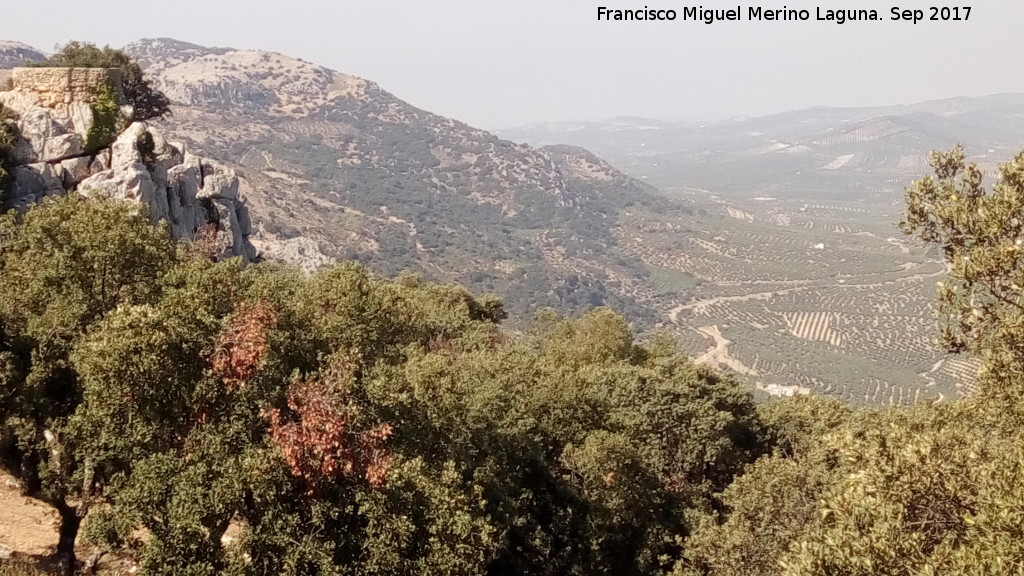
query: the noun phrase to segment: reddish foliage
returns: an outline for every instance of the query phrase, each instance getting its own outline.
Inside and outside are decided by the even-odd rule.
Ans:
[[[218,338],[210,358],[211,365],[215,374],[221,377],[226,386],[232,390],[242,389],[256,373],[268,346],[266,332],[278,322],[280,314],[269,304],[264,302],[249,304],[243,302],[237,308],[231,319],[231,324],[227,331]]]
[[[433,335],[427,344],[428,351],[432,353],[436,353],[448,355],[454,355],[456,351],[455,347],[451,340],[442,335]]]
[[[385,484],[390,460],[384,449],[384,444],[392,433],[392,427],[387,423],[362,431],[355,430],[354,424],[359,411],[348,399],[347,391],[352,379],[353,367],[346,365],[332,367],[323,380],[299,379],[291,384],[288,394],[288,406],[295,415],[295,421],[285,421],[278,409],[266,411],[272,441],[282,454],[293,476],[301,478],[309,488],[310,493],[316,493],[325,481],[345,478],[364,478],[371,487],[378,488]]]
[[[207,222],[199,227],[195,232],[191,247],[192,251],[215,262],[224,250],[219,237],[220,232],[217,225],[212,222]]]

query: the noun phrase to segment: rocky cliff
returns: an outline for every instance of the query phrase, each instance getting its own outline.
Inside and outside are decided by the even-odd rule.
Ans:
[[[3,197],[4,208],[22,210],[48,196],[74,192],[132,200],[146,207],[153,222],[165,221],[174,237],[192,240],[198,232],[215,231],[216,245],[221,256],[241,256],[250,262],[258,257],[249,239],[251,224],[248,208],[239,193],[239,181],[234,171],[222,164],[193,154],[182,144],[169,141],[161,130],[140,122],[129,123],[131,112],[121,91],[121,79],[118,70],[70,68],[14,68],[9,89],[0,92],[0,102],[16,115],[16,134],[10,185]]]

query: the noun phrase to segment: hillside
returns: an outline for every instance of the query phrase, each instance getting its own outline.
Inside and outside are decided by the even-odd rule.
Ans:
[[[356,259],[389,276],[408,269],[437,280],[464,283],[476,291],[501,293],[514,313],[526,315],[545,305],[573,312],[605,303],[649,324],[655,310],[638,302],[636,283],[641,271],[621,254],[612,231],[624,206],[636,204],[686,215],[685,203],[668,203],[654,189],[630,178],[583,150],[567,148],[534,148],[501,140],[492,134],[411,106],[370,81],[270,52],[203,47],[167,39],[138,41],[126,47],[174,104],[174,114],[163,123],[166,130],[196,149],[238,169],[258,228],[252,240],[267,256],[288,258],[310,268],[333,260]]]
[[[907,182],[926,171],[928,151],[964,144],[974,160],[994,171],[996,160],[1004,160],[1019,148],[1019,135],[1024,129],[1024,94],[1003,94],[974,98],[957,98],[900,106],[852,108],[813,108],[753,118],[739,117],[723,121],[702,123],[668,122],[635,118],[616,118],[601,122],[541,123],[498,131],[501,137],[537,145],[558,142],[587,147],[634,176],[661,187],[685,186],[715,190],[736,199],[770,195],[804,199],[855,199],[873,202],[898,196]]]
[[[975,360],[944,356],[931,342],[933,284],[944,272],[938,254],[904,238],[897,228],[906,183],[926,172],[926,152],[962,131],[983,163],[1004,157],[1011,141],[1005,133],[1021,110],[1015,96],[962,99],[904,107],[847,110],[818,108],[769,117],[693,125],[629,118],[589,124],[546,124],[523,129],[532,144],[519,144],[411,106],[372,82],[276,53],[204,47],[164,39],[139,41],[127,47],[172,101],[175,113],[157,126],[176,147],[216,160],[238,178],[240,204],[251,216],[244,238],[268,257],[293,261],[310,270],[340,260],[355,260],[390,278],[407,269],[432,280],[464,284],[477,293],[495,292],[505,300],[516,329],[523,329],[541,306],[574,314],[604,304],[624,314],[638,331],[669,330],[698,362],[731,370],[749,385],[773,396],[812,391],[860,404],[906,405],[954,397],[974,387]],[[609,163],[578,144],[598,150]]]
[[[1019,135],[1024,129],[1024,94],[1004,94],[973,98],[958,98],[901,106],[853,108],[814,108],[761,117],[739,117],[717,122],[687,123],[624,117],[604,121],[543,123],[498,131],[502,137],[537,145],[561,142],[587,147],[630,174],[677,197],[694,201],[710,218],[700,217],[689,234],[672,234],[677,223],[670,218],[649,219],[638,233],[623,234],[623,243],[646,263],[659,267],[652,275],[663,291],[691,283],[679,274],[700,280],[695,299],[668,306],[669,317],[694,342],[691,349],[701,360],[735,369],[773,394],[810,390],[869,404],[914,404],[928,398],[946,398],[974,387],[975,359],[939,355],[927,331],[934,325],[930,303],[943,270],[938,255],[906,240],[894,224],[902,218],[905,186],[928,171],[928,153],[962,143],[969,157],[992,177],[998,163],[1007,162],[1020,147]]]

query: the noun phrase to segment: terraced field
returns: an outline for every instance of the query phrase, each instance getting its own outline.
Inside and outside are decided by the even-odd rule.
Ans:
[[[994,183],[996,167],[1019,152],[1024,131],[1024,94],[1005,94],[872,108],[814,108],[761,117],[738,117],[716,122],[667,122],[626,117],[600,122],[546,123],[501,131],[504,138],[537,144],[557,142],[585,147],[632,176],[677,197],[691,200],[699,217],[683,222],[669,221],[657,214],[638,214],[620,221],[619,245],[643,265],[653,297],[636,296],[664,313],[662,327],[677,332],[685,348],[706,363],[738,367],[740,376],[768,394],[824,393],[859,403],[905,405],[972,392],[978,363],[967,358],[946,358],[931,345],[935,329],[930,306],[943,269],[938,254],[908,240],[896,229],[908,183],[931,172],[928,153],[960,144],[985,175],[986,187]]]
[[[944,357],[934,345],[935,323],[931,308],[936,284],[945,268],[935,253],[903,237],[894,225],[899,216],[888,203],[871,204],[834,202],[815,204],[761,197],[749,201],[723,200],[706,191],[679,191],[707,207],[702,216],[684,226],[659,220],[656,214],[635,214],[620,227],[619,244],[649,269],[655,294],[643,294],[667,311],[661,327],[678,333],[683,346],[699,361],[730,370],[766,394],[781,395],[807,392],[835,396],[856,404],[903,405],[951,398],[971,391],[978,363],[972,359]]]

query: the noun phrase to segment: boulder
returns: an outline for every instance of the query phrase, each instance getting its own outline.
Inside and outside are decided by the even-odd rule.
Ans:
[[[81,139],[77,134],[71,133],[54,137],[46,140],[38,154],[39,161],[44,162],[55,162],[74,157],[79,156],[84,153],[84,147]]]
[[[157,159],[167,163],[168,168],[180,164],[184,161],[184,153],[183,155],[184,146],[179,143],[171,143],[167,141],[162,131],[150,127],[150,133],[153,140],[155,154]]]
[[[90,171],[93,173],[97,173],[111,168],[111,153],[110,149],[102,149],[96,153],[90,165]]]
[[[324,254],[320,249],[318,244],[312,238],[300,237],[286,239],[254,238],[251,243],[256,246],[253,250],[256,255],[254,259],[271,258],[294,263],[307,272],[313,272],[318,269],[335,263],[335,259]]]
[[[90,158],[84,157],[69,158],[60,162],[60,166],[64,169],[64,185],[65,189],[72,189],[91,174],[90,167]]]
[[[170,167],[166,172],[166,191],[172,234],[180,238],[192,238],[197,228],[206,221],[204,211],[197,202],[197,196],[201,183],[201,171],[199,159],[185,152],[183,163]]]
[[[220,173],[207,175],[203,179],[201,188],[196,196],[201,199],[207,198],[218,200],[222,199],[234,201],[238,199],[239,180],[231,170],[227,173]]]
[[[24,111],[20,112],[17,123],[18,128],[24,138],[30,139],[34,139],[38,138],[45,139],[67,134],[68,132],[67,128],[53,118],[52,114],[48,110],[43,108],[34,107]]]
[[[145,165],[141,163],[102,171],[82,181],[79,185],[79,192],[88,195],[102,195],[113,198],[133,200],[143,203],[148,206],[152,204],[155,190],[151,176]]]
[[[46,145],[50,139],[68,134],[66,128],[54,119],[48,110],[41,108],[33,107],[20,112],[16,124],[19,137],[15,143],[13,155],[16,164],[27,164],[46,161],[45,155]]]
[[[217,240],[223,256],[230,257],[244,254],[243,241],[233,200],[218,199],[212,202],[219,220],[215,223],[218,231]]]
[[[126,167],[143,162],[142,154],[139,148],[139,144],[143,139],[147,137],[148,130],[146,124],[139,122],[135,122],[128,127],[125,131],[120,134],[111,146],[111,168],[117,168]]]

